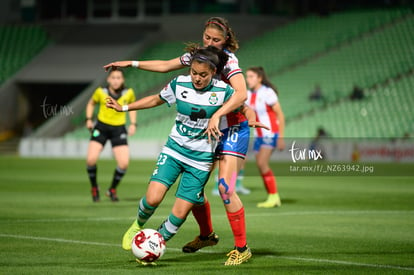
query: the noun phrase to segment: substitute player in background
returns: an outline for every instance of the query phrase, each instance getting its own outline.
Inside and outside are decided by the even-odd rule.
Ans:
[[[110,187],[105,194],[114,202],[119,200],[116,193],[116,189],[123,176],[125,175],[129,162],[129,150],[127,140],[127,135],[134,135],[137,126],[136,119],[136,112],[130,112],[130,125],[127,133],[125,126],[126,122],[126,113],[119,113],[112,109],[106,108],[106,98],[109,96],[121,104],[127,104],[135,101],[135,97],[133,89],[125,87],[124,82],[124,76],[122,71],[118,69],[114,69],[109,72],[107,79],[108,87],[101,87],[97,88],[86,106],[86,127],[91,131],[91,135],[87,155],[87,171],[92,187],[92,198],[95,203],[100,201],[99,187],[97,180],[97,161],[102,150],[107,140],[111,140],[113,154],[116,160],[117,164]],[[93,122],[93,116],[95,105],[99,105],[99,110],[96,123]]]
[[[254,132],[255,137],[254,144],[254,149],[256,156],[256,163],[261,175],[268,194],[267,200],[256,205],[262,208],[269,208],[281,206],[281,202],[278,191],[275,177],[269,165],[270,157],[275,148],[283,150],[285,146],[284,137],[284,131],[285,121],[283,112],[277,96],[277,90],[268,79],[267,75],[262,67],[251,67],[246,72],[246,77],[248,88],[248,97],[246,104],[256,112],[256,116],[258,121],[266,125],[270,125],[270,130],[260,128],[256,128]]]
[[[219,109],[211,118],[207,128],[208,137],[212,136],[218,139],[220,134],[224,134],[221,139],[221,145],[217,153],[220,157],[219,166],[219,189],[233,234],[234,240],[234,249],[228,254],[229,258],[225,264],[232,265],[239,265],[252,256],[247,246],[244,207],[235,189],[238,173],[243,163],[248,147],[250,130],[249,126],[260,126],[255,119],[248,119],[239,111],[233,111],[243,105],[247,97],[247,92],[245,79],[234,52],[238,50],[239,46],[234,32],[225,18],[217,17],[212,17],[205,22],[203,34],[203,47],[213,46],[224,51],[228,56],[228,60],[222,72],[215,76],[230,84],[235,92],[228,102]],[[200,235],[183,247],[183,252],[192,253],[204,247],[217,244],[219,240],[213,229],[211,218],[210,204],[206,199],[204,204],[193,208],[192,212],[200,228]],[[126,61],[120,61],[107,64],[104,68],[133,66],[143,70],[158,72],[168,72],[189,66],[191,62],[191,52],[170,60]],[[248,108],[244,108],[244,113],[249,114]]]
[[[176,199],[171,212],[166,221],[162,223],[158,230],[166,241],[172,238],[184,222],[188,214],[195,205],[204,205],[204,187],[208,180],[215,159],[216,141],[210,142],[205,133],[209,121],[214,114],[233,95],[234,90],[224,82],[213,78],[215,74],[221,72],[228,59],[227,54],[213,46],[192,51],[190,60],[190,76],[179,76],[173,80],[158,94],[141,99],[128,105],[120,106],[113,98],[108,98],[107,106],[118,111],[124,111],[151,108],[165,103],[169,105],[175,103],[177,111],[176,122],[158,159],[157,165],[153,173],[145,196],[140,200],[137,219],[133,223],[123,237],[122,246],[125,250],[130,250],[133,237],[145,224],[159,205],[170,188],[181,174],[180,181],[176,193]],[[246,246],[246,260],[251,257],[250,249]]]

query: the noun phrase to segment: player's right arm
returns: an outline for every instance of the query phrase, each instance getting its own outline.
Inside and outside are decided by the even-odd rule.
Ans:
[[[181,62],[179,57],[176,58],[168,60],[155,60],[139,61],[138,66],[137,68],[148,71],[156,72],[160,72],[164,73],[180,69],[186,67]],[[110,68],[126,67],[130,67],[132,66],[134,61],[117,61],[108,64],[103,67],[107,72]]]
[[[239,66],[237,58],[233,57],[233,61],[228,64],[230,71],[226,76],[229,81],[231,86],[234,90],[233,96],[212,116],[210,120],[207,128],[206,133],[209,137],[213,136],[216,140],[222,134],[219,128],[219,124],[221,116],[227,115],[229,113],[242,106],[247,98],[247,89],[245,79]]]
[[[249,107],[245,104],[240,108],[240,112],[248,119],[248,123],[249,127],[258,128],[263,128],[269,130],[271,129],[268,126],[261,123],[257,121],[257,117],[255,111]]]
[[[166,103],[160,96],[159,94],[155,94],[157,95],[153,95],[142,98],[141,99],[127,105],[121,106],[115,99],[111,97],[107,97],[106,100],[106,107],[111,108],[119,112],[124,111],[126,111],[139,110],[152,108],[163,104]]]
[[[92,130],[94,126],[93,123],[93,114],[95,107],[96,104],[99,103],[102,95],[102,90],[100,87],[96,89],[87,104],[85,114],[86,112],[86,125],[87,129]]]
[[[95,102],[92,97],[88,102],[86,106],[86,112],[85,110],[86,116],[86,125],[87,129],[91,130],[93,127],[93,113],[95,106]]]
[[[272,106],[273,111],[276,113],[276,116],[279,122],[279,135],[277,144],[277,148],[281,151],[284,150],[285,146],[284,137],[285,119],[285,117],[280,104],[281,103],[277,102]]]

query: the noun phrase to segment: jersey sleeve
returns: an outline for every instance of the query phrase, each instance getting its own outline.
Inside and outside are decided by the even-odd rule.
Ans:
[[[227,85],[225,91],[225,96],[224,100],[225,102],[229,100],[229,99],[234,93],[234,89],[229,85]]]
[[[278,102],[278,97],[274,90],[270,88],[268,88],[267,90],[266,88],[266,93],[264,99],[265,103],[270,106],[272,106]]]
[[[222,74],[224,77],[224,78],[228,80],[233,76],[239,73],[242,73],[242,71],[240,67],[239,68],[239,63],[237,58],[232,52],[230,55],[229,53],[229,58],[222,72]]]
[[[191,62],[191,55],[190,53],[186,53],[184,54],[180,57],[180,61],[182,65],[186,66],[190,66]]]
[[[161,90],[160,94],[160,98],[163,100],[170,106],[176,102],[176,96],[175,92],[176,88],[176,83],[177,79],[175,78]]]
[[[94,92],[92,96],[92,100],[96,103],[99,103],[101,98],[102,93],[101,92],[102,89],[101,88],[97,88]]]
[[[129,93],[128,100],[128,104],[131,103],[135,102],[136,100],[135,94],[133,89],[131,87],[128,92]]]
[[[249,90],[247,90],[247,98],[245,102],[246,105],[249,106],[250,106],[251,96],[252,92]]]

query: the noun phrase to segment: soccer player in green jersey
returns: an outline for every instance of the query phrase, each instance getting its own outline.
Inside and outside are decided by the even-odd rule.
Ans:
[[[228,60],[221,73],[217,73],[215,77],[222,80],[231,85],[234,90],[234,94],[229,101],[218,110],[212,117],[209,122],[206,133],[216,139],[220,139],[220,143],[217,149],[219,173],[218,182],[218,187],[233,235],[234,241],[234,248],[227,254],[228,258],[224,265],[239,265],[248,260],[253,255],[247,245],[244,206],[236,191],[241,191],[243,187],[236,180],[247,152],[249,141],[249,127],[264,127],[257,122],[254,111],[243,105],[247,97],[246,83],[235,53],[239,47],[236,36],[229,23],[225,18],[217,17],[211,17],[206,21],[203,29],[202,40],[204,47],[213,46],[224,51],[228,56]],[[210,204],[206,196],[204,203],[193,208],[192,212],[199,226],[200,234],[183,246],[183,252],[192,253],[204,247],[216,245],[219,240],[218,235],[214,232],[211,217]],[[134,67],[144,70],[158,72],[167,72],[190,66],[192,49],[191,45],[182,56],[167,60],[123,61],[112,62],[104,66],[106,70],[119,67]]]
[[[190,75],[176,77],[158,94],[146,97],[127,105],[122,106],[111,97],[107,98],[107,107],[120,111],[127,111],[145,109],[155,107],[165,103],[169,105],[175,103],[177,111],[176,122],[172,129],[167,141],[159,156],[157,164],[150,181],[146,194],[139,202],[138,216],[123,237],[122,246],[125,250],[130,250],[133,237],[145,224],[155,211],[163,199],[166,193],[181,174],[181,179],[176,194],[176,199],[171,213],[158,229],[166,241],[173,237],[185,220],[194,205],[204,204],[204,187],[210,175],[214,159],[217,141],[209,142],[205,132],[210,119],[217,110],[231,97],[234,92],[233,88],[224,82],[213,77],[220,73],[227,61],[229,55],[214,47],[210,46],[206,48],[196,49],[191,55]]]

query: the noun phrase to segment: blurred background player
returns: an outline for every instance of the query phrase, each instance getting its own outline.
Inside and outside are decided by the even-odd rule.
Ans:
[[[319,128],[318,126],[317,132],[315,136],[312,140],[309,147],[309,150],[318,150],[321,156],[320,160],[325,159],[325,150],[323,145],[323,141],[330,137],[329,133],[326,131],[324,127],[320,126]]]
[[[91,131],[91,135],[87,155],[87,171],[92,187],[92,198],[94,202],[100,201],[99,187],[97,180],[97,166],[96,164],[100,154],[104,147],[107,140],[111,140],[112,150],[117,164],[110,187],[105,194],[114,202],[119,200],[116,193],[116,189],[122,178],[125,174],[129,163],[129,150],[127,140],[127,135],[134,135],[137,125],[135,111],[129,113],[130,121],[128,132],[125,127],[126,121],[126,114],[117,112],[105,106],[107,96],[111,97],[122,105],[136,101],[133,89],[125,87],[123,71],[116,69],[112,69],[109,73],[107,79],[107,87],[101,87],[97,88],[86,106],[86,127]],[[99,109],[96,122],[94,125],[93,118],[94,109],[96,104],[99,105]]]
[[[314,89],[309,95],[309,99],[310,101],[314,101],[325,100],[324,95],[319,84],[316,84]]]
[[[120,106],[113,98],[108,98],[107,106],[120,111],[124,111],[151,108],[165,103],[170,104],[176,103],[177,109],[176,123],[172,129],[167,142],[159,157],[157,165],[153,173],[145,196],[140,200],[138,213],[138,217],[124,235],[122,245],[125,250],[130,250],[133,237],[144,225],[154,212],[163,199],[166,193],[181,174],[181,178],[176,193],[176,199],[170,215],[158,230],[166,241],[172,238],[184,222],[188,214],[195,205],[204,204],[204,187],[209,178],[214,160],[217,145],[216,141],[210,142],[210,138],[205,135],[205,130],[212,116],[232,95],[234,91],[228,84],[214,78],[215,74],[221,72],[228,59],[228,55],[214,47],[191,50],[190,67],[190,76],[179,76],[170,82],[159,94],[147,97],[128,105]],[[242,256],[247,260],[251,257],[250,249],[246,248]],[[231,262],[231,256],[226,263]]]
[[[225,18],[217,17],[211,17],[205,22],[203,34],[203,47],[213,46],[224,51],[228,56],[228,60],[221,74],[216,76],[232,86],[235,92],[228,102],[217,111],[211,118],[206,133],[217,139],[223,133],[221,140],[221,147],[217,153],[220,157],[219,166],[219,188],[234,237],[234,249],[229,254],[228,264],[234,265],[240,264],[249,258],[250,252],[247,246],[244,207],[238,195],[234,192],[237,176],[242,165],[248,148],[249,136],[249,126],[260,126],[255,120],[246,118],[240,111],[233,111],[242,106],[247,98],[246,82],[234,52],[238,50],[239,46],[234,32]],[[183,251],[191,253],[205,247],[217,244],[219,238],[213,231],[209,202],[205,198],[205,203],[192,209],[193,214],[200,228],[200,235],[183,247]],[[133,66],[143,70],[158,72],[167,72],[183,68],[190,65],[192,53],[188,53],[170,60],[128,61],[120,61],[107,64],[104,68]],[[249,113],[249,108],[242,108],[245,113]],[[249,114],[254,115],[254,111]]]
[[[254,148],[256,159],[256,163],[263,180],[268,196],[267,200],[257,204],[258,207],[265,208],[269,208],[281,206],[281,202],[278,191],[275,177],[269,165],[270,158],[275,148],[283,150],[285,146],[284,137],[284,131],[285,121],[283,112],[277,96],[277,90],[268,79],[267,75],[262,67],[251,67],[246,72],[246,77],[248,88],[248,98],[246,102],[250,108],[256,112],[257,120],[266,125],[270,125],[270,130],[260,128],[256,128],[254,132],[255,137],[254,144]]]

